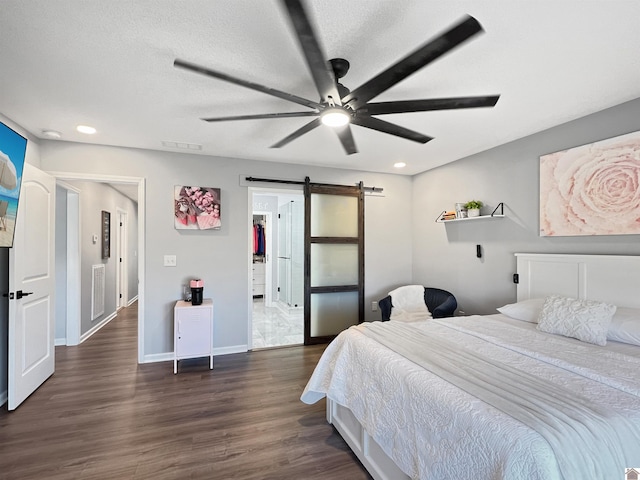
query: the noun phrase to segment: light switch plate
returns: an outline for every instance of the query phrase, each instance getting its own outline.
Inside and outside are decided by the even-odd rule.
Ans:
[[[178,264],[177,263],[176,255],[164,255],[164,266],[169,267],[174,267]]]

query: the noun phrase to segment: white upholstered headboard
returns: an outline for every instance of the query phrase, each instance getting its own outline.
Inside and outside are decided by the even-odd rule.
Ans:
[[[610,255],[537,254],[516,253],[518,278],[517,291],[517,301],[533,298],[543,298],[548,295],[555,294],[576,298],[595,300],[614,304],[621,307],[640,307],[640,256]]]

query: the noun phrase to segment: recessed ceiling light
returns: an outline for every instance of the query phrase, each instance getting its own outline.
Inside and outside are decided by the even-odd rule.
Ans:
[[[77,131],[81,133],[88,134],[92,134],[96,133],[96,129],[93,127],[85,125],[78,125],[76,128]]]
[[[404,162],[396,162],[394,165],[395,168],[404,168],[406,165],[406,163]]]
[[[42,133],[44,136],[53,139],[57,139],[61,138],[61,133],[57,131],[53,130],[43,130]]]

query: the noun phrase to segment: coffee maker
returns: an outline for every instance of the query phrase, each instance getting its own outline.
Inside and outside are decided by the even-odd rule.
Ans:
[[[199,279],[195,279],[190,281],[191,295],[191,301],[192,305],[201,305],[203,300],[203,280]]]

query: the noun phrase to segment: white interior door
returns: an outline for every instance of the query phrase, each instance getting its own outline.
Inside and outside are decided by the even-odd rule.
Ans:
[[[55,223],[55,178],[30,165],[25,163],[15,229],[14,245],[9,254],[9,283],[8,382],[8,408],[13,411],[54,372],[55,364],[54,338],[55,334],[55,271],[54,227]]]
[[[126,255],[127,251],[127,212],[117,209],[118,217],[117,240],[116,287],[116,303],[119,309],[126,307],[128,302],[127,289],[128,289],[127,280],[127,259]]]

